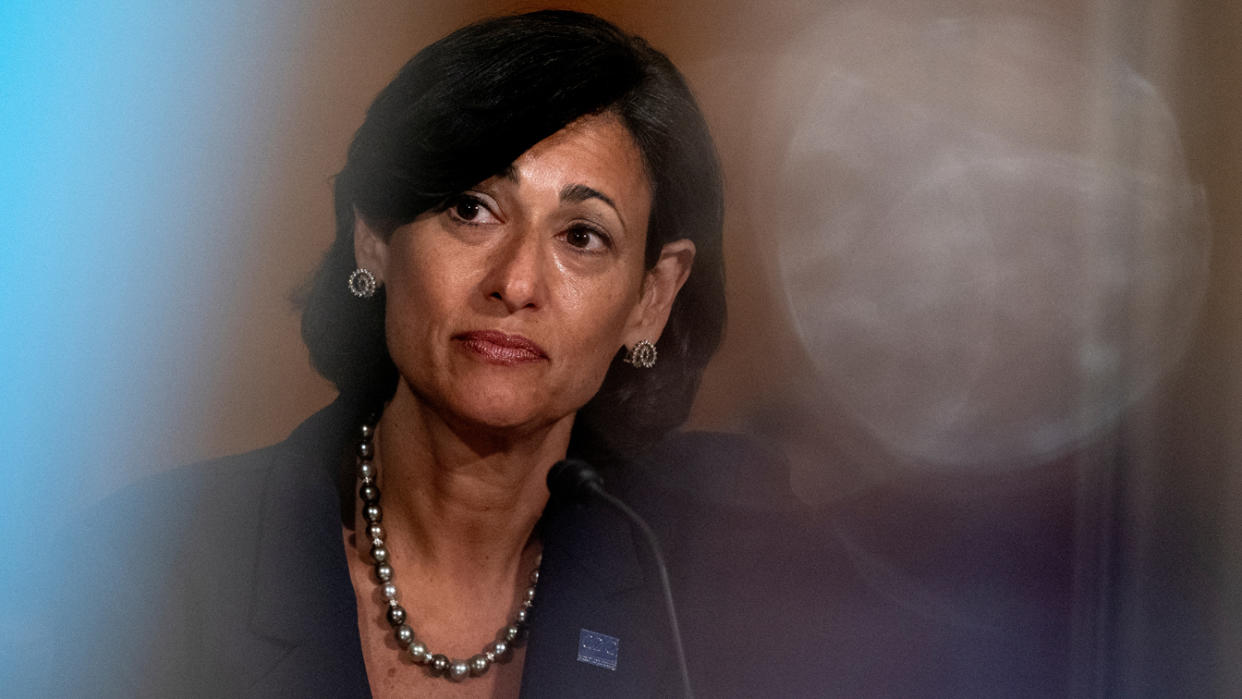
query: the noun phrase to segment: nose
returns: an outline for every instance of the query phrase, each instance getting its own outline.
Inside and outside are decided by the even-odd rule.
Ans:
[[[532,231],[526,231],[510,237],[494,250],[489,261],[491,266],[486,282],[485,290],[489,298],[501,301],[510,314],[526,308],[537,308],[543,304],[546,287],[543,275],[543,251],[539,243],[539,236]]]

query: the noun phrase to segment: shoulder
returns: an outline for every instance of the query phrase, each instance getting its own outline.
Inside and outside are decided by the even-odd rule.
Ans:
[[[256,523],[261,514],[264,485],[281,448],[271,447],[243,454],[182,466],[137,482],[94,505],[61,533],[76,573],[58,582],[56,615],[62,628],[75,628],[74,639],[61,639],[58,643],[87,644],[87,651],[58,648],[58,657],[74,657],[74,667],[50,681],[93,685],[108,694],[158,695],[184,678],[190,686],[203,686],[193,664],[184,661],[198,644],[209,644],[245,624],[245,600],[225,599],[248,581],[256,549]],[[203,654],[201,668],[218,668],[218,654]]]
[[[175,521],[192,521],[205,515],[209,516],[221,512],[215,508],[203,508],[208,504],[220,503],[232,510],[243,509],[259,490],[253,486],[254,481],[262,482],[272,463],[281,451],[280,444],[248,452],[175,467],[130,484],[91,507],[84,513],[76,526],[87,528],[95,534],[104,534],[112,530],[105,524],[119,518],[127,519],[130,526],[153,525],[148,534],[167,533],[167,525]],[[132,541],[135,533],[131,531],[128,535]],[[164,526],[153,526],[162,521]]]
[[[65,643],[89,643],[89,652],[58,649],[59,657],[75,657],[75,668],[54,682],[86,683],[121,694],[160,695],[174,687],[194,688],[194,692],[240,695],[288,652],[284,642],[254,632],[265,604],[263,581],[274,561],[283,561],[285,547],[274,544],[297,535],[310,522],[340,520],[334,483],[327,469],[333,458],[317,451],[323,445],[325,421],[322,412],[306,422],[284,441],[262,449],[179,467],[135,483],[89,509],[61,534],[76,573],[58,583],[56,618],[77,632]]]
[[[92,539],[115,536],[119,546],[133,548],[136,542],[162,541],[201,544],[217,539],[229,540],[228,533],[254,526],[262,515],[265,501],[280,491],[300,492],[334,486],[338,456],[344,447],[349,419],[355,412],[351,406],[339,400],[306,419],[281,442],[255,450],[175,467],[126,487],[91,507],[71,526],[79,533],[89,533]]]
[[[623,497],[650,522],[664,546],[696,687],[713,696],[819,696],[825,689],[844,696],[970,695],[1041,695],[1064,687],[1067,619],[1063,602],[1070,598],[1065,552],[1072,550],[1072,505],[1054,478],[1010,479],[982,492],[978,480],[922,478],[874,489],[812,511],[796,497],[787,460],[771,445],[745,436],[711,433],[678,433],[633,462]]]
[[[83,555],[99,568],[144,569],[139,563],[155,559],[170,563],[179,552],[201,553],[205,547],[244,544],[262,512],[262,503],[275,467],[286,460],[296,459],[298,452],[294,443],[287,441],[252,451],[176,467],[133,483],[90,507],[69,524],[63,539],[77,543]]]
[[[789,463],[774,446],[744,435],[704,432],[674,433],[633,464],[626,501],[649,522],[664,550],[696,692],[709,696],[813,696],[816,665],[806,663],[806,652],[821,642],[818,620],[824,561],[808,525],[809,513],[791,490]]]
[[[203,517],[231,518],[244,513],[261,499],[274,467],[288,462],[297,466],[286,475],[297,480],[313,481],[333,477],[332,454],[339,454],[346,438],[349,418],[357,412],[350,404],[338,400],[305,420],[282,441],[250,451],[174,467],[131,484],[89,508],[78,520],[79,528],[90,527],[92,523],[124,516],[158,517],[165,522],[190,521]]]
[[[626,500],[657,531],[670,559],[689,577],[704,578],[745,566],[757,556],[767,557],[806,543],[792,533],[803,531],[809,512],[791,490],[789,464],[778,450],[753,438],[736,434],[708,432],[688,432],[671,435],[631,464],[615,490],[610,482],[605,485]]]
[[[776,447],[749,436],[731,433],[694,431],[673,433],[628,465],[629,472],[625,476],[633,489],[667,495],[677,495],[695,500],[705,506],[743,510],[789,511],[795,509],[797,501],[790,486],[790,467],[782,453]]]

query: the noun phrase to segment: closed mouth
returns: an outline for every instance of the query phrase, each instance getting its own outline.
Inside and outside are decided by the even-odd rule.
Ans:
[[[456,335],[453,339],[461,342],[464,347],[488,361],[494,363],[509,365],[547,359],[547,354],[534,342],[520,335],[512,335],[496,330],[472,331]]]

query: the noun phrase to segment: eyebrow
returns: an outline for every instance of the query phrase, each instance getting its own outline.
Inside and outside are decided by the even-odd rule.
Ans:
[[[605,194],[586,185],[580,184],[572,184],[567,186],[561,191],[560,198],[562,202],[581,202],[590,199],[599,199],[612,208],[621,224],[623,230],[628,228],[615,202]]]
[[[580,202],[593,198],[600,199],[616,211],[617,207],[614,201],[606,195],[586,185],[580,184],[572,184],[567,186],[561,191],[560,198],[563,202],[569,202],[573,203]]]
[[[560,201],[570,203],[575,203],[593,199],[599,199],[613,209],[624,228],[626,227],[625,222],[614,200],[607,195],[589,186],[582,184],[571,184],[565,186],[560,193]],[[500,172],[499,176],[514,182],[520,182],[520,176],[516,168],[511,164]]]

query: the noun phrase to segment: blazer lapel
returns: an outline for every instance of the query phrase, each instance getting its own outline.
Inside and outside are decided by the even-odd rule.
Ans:
[[[622,697],[662,696],[671,690],[667,684],[673,659],[663,607],[650,554],[636,545],[635,532],[622,516],[598,502],[560,507],[550,506],[542,525],[544,548],[539,587],[532,614],[521,695],[537,697],[581,696]],[[598,642],[607,645],[601,662]],[[615,657],[608,658],[615,642]]]
[[[355,598],[341,537],[340,501],[334,478],[336,456],[340,454],[346,434],[338,404],[305,423],[282,447],[274,460],[265,485],[255,567],[255,591],[250,620],[251,629],[258,635],[287,643],[289,651],[253,688],[254,696],[369,696],[369,691],[358,633]]]

